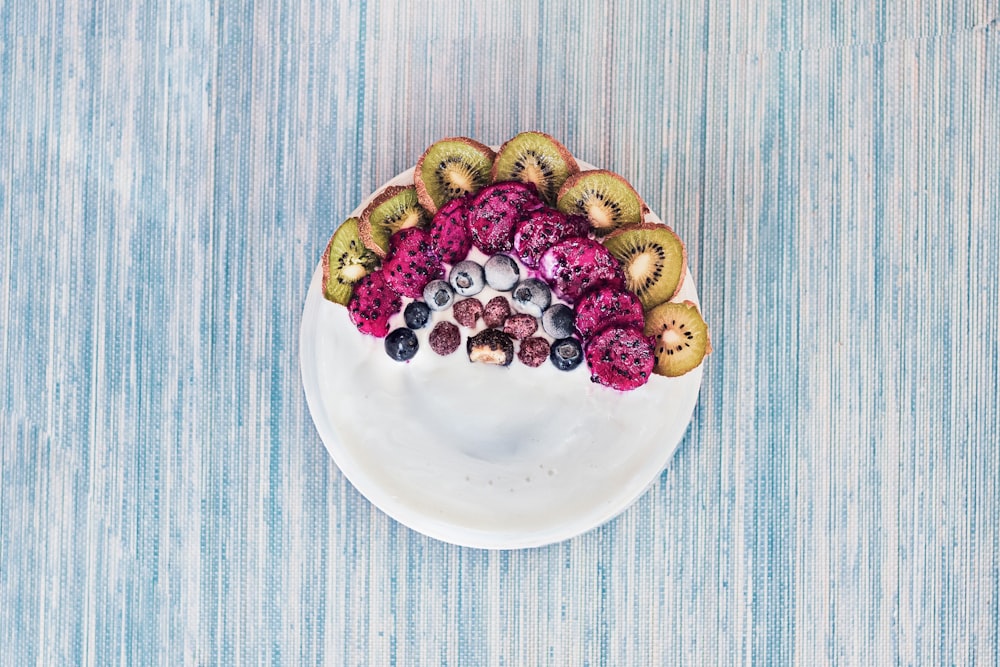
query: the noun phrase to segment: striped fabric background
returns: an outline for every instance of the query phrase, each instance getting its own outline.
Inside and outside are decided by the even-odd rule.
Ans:
[[[0,663],[5,665],[226,664],[435,665],[996,665],[1000,659],[1000,373],[1000,4],[997,0],[557,2],[323,2],[316,0],[89,2],[81,0],[4,0],[0,2],[0,556]],[[434,139],[459,133],[497,144],[522,129],[548,130],[583,159],[621,172],[685,240],[715,344],[695,418],[678,454],[648,494],[613,523],[563,544],[518,552],[485,552],[434,542],[387,519],[348,484],[326,455],[307,410],[298,374],[298,323],[309,277],[331,232],[365,193],[411,164]]]

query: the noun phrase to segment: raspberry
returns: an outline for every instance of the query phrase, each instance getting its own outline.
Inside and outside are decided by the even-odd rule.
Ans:
[[[505,319],[503,330],[514,339],[521,339],[529,337],[537,331],[538,326],[536,318],[527,314],[515,314]]]
[[[499,328],[503,326],[504,322],[511,313],[510,305],[506,297],[502,296],[497,296],[488,301],[483,312],[483,320],[487,327],[494,328]]]
[[[538,337],[528,337],[521,341],[517,355],[519,360],[524,364],[530,367],[537,367],[544,363],[549,356],[550,348],[548,341],[546,339]]]
[[[459,348],[461,337],[458,327],[453,323],[445,321],[441,321],[436,324],[429,335],[429,342],[430,346],[438,355],[445,356],[454,352]]]
[[[467,298],[455,303],[452,308],[452,313],[455,320],[463,326],[470,328],[474,328],[479,318],[483,313],[484,309],[482,304],[477,298]]]

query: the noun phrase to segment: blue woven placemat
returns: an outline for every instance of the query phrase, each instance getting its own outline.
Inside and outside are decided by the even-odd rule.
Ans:
[[[0,5],[0,335],[0,664],[644,665],[714,664],[995,665],[1000,658],[1000,373],[1000,8],[995,0],[841,3],[757,1],[506,3],[297,1],[104,3],[13,0]],[[517,552],[485,552],[436,543],[389,520],[360,496],[331,463],[311,423],[298,376],[298,324],[308,280],[333,229],[369,190],[412,164],[430,141],[458,133],[496,144],[524,129],[547,130],[583,159],[619,171],[685,240],[714,342],[696,415],[679,453],[648,494],[613,523],[563,544]]]

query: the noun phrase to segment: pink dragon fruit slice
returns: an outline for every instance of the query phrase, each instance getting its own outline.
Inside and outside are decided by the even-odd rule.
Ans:
[[[605,328],[613,327],[642,330],[645,324],[644,313],[641,302],[635,294],[627,290],[610,286],[606,286],[586,292],[575,306],[575,326],[585,342]]]
[[[432,244],[443,262],[450,264],[454,264],[466,258],[472,246],[472,238],[468,228],[469,206],[472,198],[467,196],[453,199],[440,208],[434,216],[428,229]]]
[[[543,253],[539,263],[539,271],[557,296],[568,303],[573,304],[588,290],[607,285],[618,287],[624,286],[624,277],[619,261],[597,241],[584,238],[569,238],[556,244]]]
[[[553,209],[546,209],[532,213],[518,224],[515,231],[513,247],[523,263],[530,268],[537,268],[542,254],[558,242],[570,237],[586,237],[589,230],[589,222],[585,217],[576,215],[570,216]]]
[[[533,184],[527,184],[517,181],[506,181],[484,188],[476,195],[471,205],[468,225],[474,246],[489,255],[511,250],[513,246],[513,239],[515,227],[529,212],[541,209],[544,205]]]
[[[608,327],[596,335],[585,347],[585,356],[592,374],[590,379],[596,383],[622,391],[628,391],[643,385],[648,381],[655,363],[652,340],[637,329],[614,327]]]
[[[381,338],[387,336],[389,329],[389,319],[402,309],[402,299],[388,284],[382,269],[377,269],[360,280],[353,286],[353,293],[348,303],[349,317],[359,330],[366,334]]]
[[[407,228],[396,232],[389,240],[389,258],[382,265],[388,285],[400,295],[417,299],[422,297],[424,287],[431,281],[443,277],[444,271],[440,258],[427,231],[420,228]]]

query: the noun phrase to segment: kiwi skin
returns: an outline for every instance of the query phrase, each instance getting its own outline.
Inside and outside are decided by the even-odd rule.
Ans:
[[[353,292],[353,284],[375,269],[379,263],[378,257],[363,243],[358,227],[359,219],[352,217],[344,221],[333,234],[322,256],[323,295],[327,300],[342,305],[347,304]],[[353,260],[342,280],[338,260],[346,255],[353,255]]]
[[[557,171],[565,170],[565,175],[555,174],[553,182],[547,185],[523,177],[519,180],[536,184],[539,192],[549,205],[555,205],[557,195],[566,179],[580,171],[579,165],[566,147],[550,135],[537,131],[531,131],[520,133],[503,144],[498,149],[491,173],[491,179],[495,182],[514,178],[505,171],[501,171],[510,151],[516,150],[519,145],[532,142],[545,145],[552,150],[545,151],[553,168]]]
[[[411,216],[412,220],[396,229],[391,229],[372,223],[372,215],[377,209],[408,190],[415,190],[414,186],[388,186],[381,191],[369,204],[361,214],[358,226],[359,233],[364,244],[380,258],[384,259],[388,250],[388,241],[393,232],[408,227],[426,227],[429,222],[429,217],[424,209],[417,205],[417,216]]]
[[[669,227],[663,224],[650,222],[630,225],[618,229],[603,240],[605,247],[622,263],[629,288],[636,293],[642,303],[644,310],[648,311],[660,304],[676,297],[682,288],[687,270],[687,256],[686,247],[675,232]],[[647,232],[649,236],[656,236],[662,246],[671,246],[665,250],[680,251],[680,261],[673,290],[667,282],[665,290],[658,285],[643,294],[637,291],[631,283],[626,247],[630,237],[640,236],[634,232]]]
[[[696,304],[690,301],[663,303],[647,313],[644,335],[654,337],[654,354],[655,358],[654,373],[669,377],[677,377],[685,374],[698,367],[706,356],[711,353],[712,349],[707,325],[699,312]]]
[[[424,180],[423,167],[425,160],[434,148],[446,143],[455,142],[465,144],[483,155],[490,163],[490,171],[496,154],[490,147],[467,137],[450,137],[438,141],[427,148],[417,161],[414,173],[414,182],[421,205],[432,215],[436,213],[439,207],[444,205],[451,198],[446,198],[436,202]],[[490,184],[491,180],[488,172],[485,185]]]

